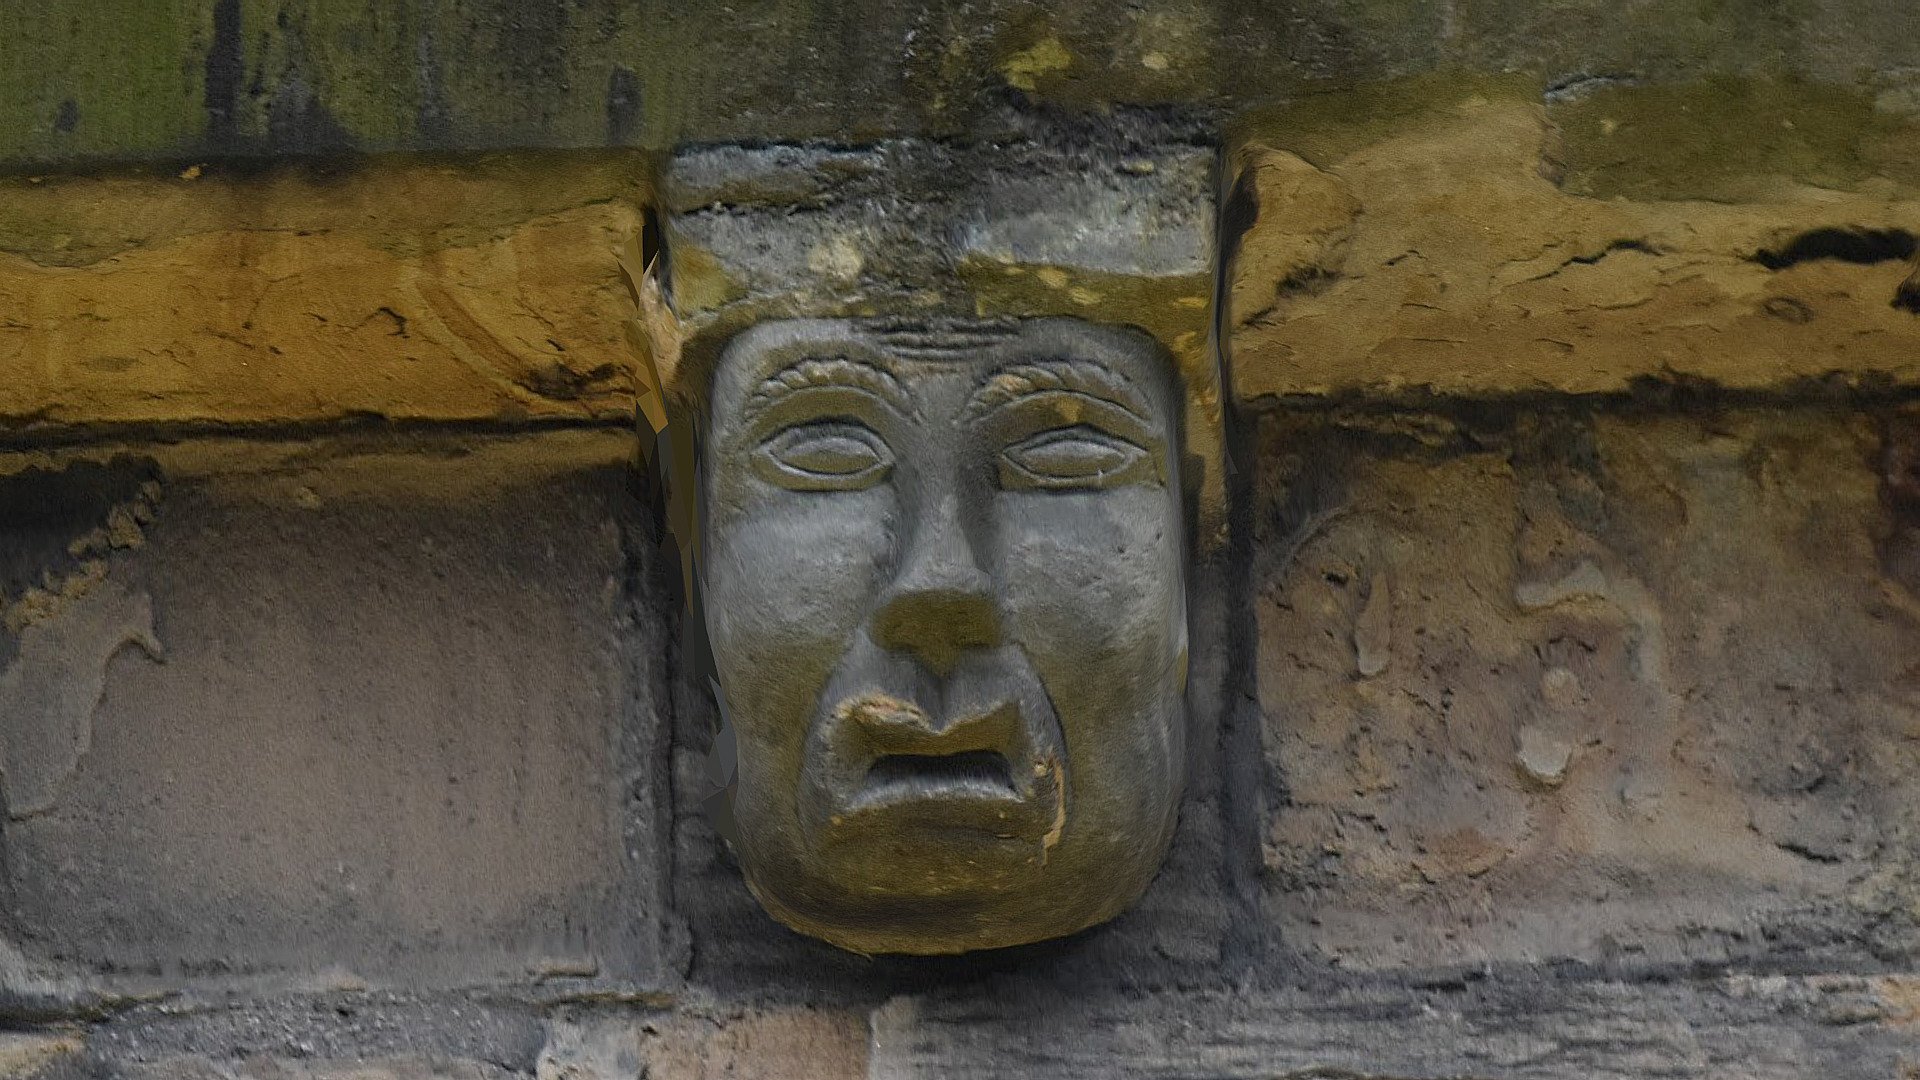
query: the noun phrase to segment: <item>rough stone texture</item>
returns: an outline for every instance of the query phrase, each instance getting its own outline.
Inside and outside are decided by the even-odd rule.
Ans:
[[[1616,392],[1649,381],[1705,382],[1742,389],[1787,388],[1828,379],[1873,386],[1920,377],[1920,302],[1906,283],[1920,253],[1920,195],[1916,128],[1822,96],[1744,84],[1690,90],[1602,90],[1540,101],[1532,87],[1515,80],[1431,79],[1328,96],[1306,108],[1249,120],[1239,151],[1236,221],[1250,223],[1231,250],[1226,340],[1240,397],[1482,395]]]
[[[1264,205],[1232,246],[1227,347],[1240,397],[1487,395],[1612,392],[1654,381],[1701,381],[1754,391],[1833,381],[1875,388],[1919,379],[1920,91],[1855,92],[1738,81],[1676,85],[1580,84],[1545,95],[1529,77],[1434,76],[1321,94],[1234,122],[1245,190],[1228,223]],[[621,331],[633,310],[614,252],[639,231],[649,169],[637,154],[580,152],[401,162],[333,160],[252,172],[222,165],[157,174],[13,178],[0,186],[0,428],[12,440],[100,425],[312,425],[375,416],[412,421],[569,421],[630,415],[636,402],[636,360]],[[789,266],[762,258],[754,273],[803,274],[849,293],[844,310],[898,301],[876,285],[931,251],[902,217],[879,249],[871,219],[813,212],[822,185],[850,187],[889,158],[887,150],[814,151],[814,168],[770,168],[775,150],[707,150],[708,175],[683,186],[674,205],[688,210],[804,179],[776,202],[795,234]],[[1206,261],[1134,280],[1126,258],[1064,268],[981,234],[957,294],[985,312],[1126,313],[1192,352],[1204,339]],[[676,259],[680,298],[697,307],[739,300],[753,285],[702,253],[716,246],[737,256],[772,219],[728,210],[697,216]],[[935,187],[970,168],[933,154],[915,175]],[[1164,163],[1204,189],[1209,182],[1197,159]]]
[[[647,1077],[663,1080],[778,1080],[799,1076],[829,1080],[858,1080],[868,1076],[869,1033],[866,1016],[854,1011],[789,1009],[748,1012],[728,1017],[681,1020],[652,1039],[647,1051]]]
[[[1239,405],[1266,409],[1238,433],[1232,548],[1196,582],[1194,779],[1168,866],[1138,908],[1106,927],[1048,946],[935,962],[866,959],[794,937],[757,910],[703,814],[711,707],[679,662],[678,599],[626,470],[627,434],[153,445],[0,458],[0,1078],[777,1077],[1920,1077],[1920,807],[1915,649],[1920,609],[1920,415],[1899,410],[1920,372],[1920,8],[1881,1],[1453,0],[692,4],[205,0],[169,5],[51,0],[1,38],[0,424],[9,446],[138,428],[313,427],[372,418],[493,424],[627,422],[638,376],[619,330],[632,311],[612,252],[637,231],[649,188],[637,155],[582,152],[378,160],[343,153],[820,139],[861,149],[914,133],[977,139],[1010,115],[1180,102],[1194,131],[1223,127],[1246,183],[1228,210],[1227,349]],[[860,281],[867,255],[826,242],[806,272]],[[100,160],[168,162],[156,171],[76,175]],[[1026,275],[1068,302],[1097,281]]]
[[[20,437],[40,429],[96,425],[287,425],[377,416],[406,420],[515,421],[622,417],[632,412],[631,355],[620,330],[631,309],[614,253],[637,226],[648,180],[645,163],[633,155],[595,154],[543,159],[505,156],[455,163],[344,163],[247,175],[217,168],[180,174],[0,180],[0,407],[0,428]]]
[[[1203,132],[1130,115],[1107,125],[1009,122],[976,146],[903,139],[857,149],[799,146],[693,148],[674,157],[662,183],[670,258],[669,295],[690,336],[711,320],[729,326],[778,317],[1068,315],[1107,321],[1123,310],[1185,360],[1204,347],[1213,261],[1214,153]]]
[[[1547,87],[1598,79],[1666,81],[1732,73],[1804,78],[1902,94],[1920,62],[1920,13],[1890,0],[1801,0],[1793,4],[1620,0],[1171,0],[1147,5],[1117,0],[983,0],[958,6],[919,0],[772,0],[751,4],[678,4],[660,0],[565,0],[532,8],[515,0],[420,0],[371,6],[351,0],[195,0],[161,6],[132,1],[45,0],[0,43],[0,159],[13,163],[402,149],[669,144],[678,139],[842,137],[960,130],[1011,92],[1096,108],[1110,102],[1194,102],[1220,108],[1304,96],[1331,81],[1364,81],[1437,70],[1528,71]]]
[[[1220,377],[1210,338],[1216,208],[1216,149],[1198,128],[1149,113],[1126,112],[1098,121],[1006,114],[967,143],[891,139],[866,148],[799,145],[693,147],[673,156],[661,179],[666,255],[654,278],[638,283],[642,302],[633,328],[653,367],[645,381],[699,410],[719,349],[746,326],[769,319],[876,316],[900,321],[1059,316],[1135,326],[1155,336],[1178,366],[1188,387],[1185,434],[1205,546],[1211,548],[1225,518]]]
[[[28,1080],[45,1074],[64,1059],[82,1052],[85,1044],[82,1038],[73,1034],[49,1033],[12,1033],[0,1035],[0,1078],[7,1080]]]
[[[89,1026],[83,1044],[57,1058],[40,1080],[140,1076],[149,1080],[255,1079],[264,1080],[405,1080],[416,1077],[486,1080],[533,1076],[545,1036],[545,1025],[533,1003],[480,997],[343,991],[323,994],[232,1000],[216,1006],[161,1002],[129,1005]],[[70,1028],[26,1032],[30,1037],[78,1040]]]
[[[636,1016],[626,1012],[565,1009],[553,1020],[536,1069],[537,1080],[619,1080],[639,1076],[654,1080],[781,1080],[802,1076],[814,1080],[859,1080],[866,1077],[869,1035],[866,1015],[857,1010],[793,1008],[740,1010],[716,1013],[692,1007],[673,1015]]]
[[[1920,413],[1827,407],[1560,404],[1419,412],[1318,408],[1251,416],[1233,554],[1195,586],[1197,628],[1194,683],[1219,696],[1196,710],[1194,783],[1168,867],[1137,909],[1104,928],[1038,947],[936,961],[860,958],[784,932],[753,905],[701,812],[708,708],[666,644],[672,572],[647,563],[623,467],[630,435],[552,432],[539,438],[150,445],[8,458],[12,532],[1,567],[15,651],[100,597],[147,595],[161,661],[137,643],[112,650],[86,748],[46,809],[4,822],[4,932],[26,955],[0,950],[0,1018],[81,1026],[17,1031],[40,1080],[92,1077],[666,1076],[1439,1077],[1903,1077],[1920,1068],[1920,868],[1915,859],[1913,636],[1920,631]],[[520,819],[482,791],[488,777],[519,794]],[[26,478],[64,464],[65,499]]]
[[[1815,410],[1716,410],[1690,416],[1567,410],[1506,419],[1353,415],[1265,421],[1258,572],[1259,678],[1269,776],[1265,847],[1267,916],[1290,946],[1347,969],[1562,962],[1712,965],[1781,955],[1878,956],[1910,963],[1919,952],[1914,753],[1920,742],[1913,655],[1920,644],[1920,601],[1883,563],[1882,548],[1905,533],[1882,501],[1882,428],[1872,416]]]
[[[655,792],[653,630],[640,595],[645,550],[630,489],[629,438],[614,432],[497,440],[351,440],[293,444],[202,443],[100,455],[105,465],[23,454],[7,460],[7,545],[67,526],[71,542],[48,558],[39,582],[4,598],[11,620],[0,693],[7,726],[0,753],[7,807],[0,828],[6,923],[29,960],[112,995],[159,987],[453,985],[494,981],[647,987],[663,978]],[[66,473],[96,511],[34,517],[30,497]],[[130,487],[147,523],[123,546],[88,538],[116,518]]]
[[[1134,1080],[1365,1077],[1381,1080],[1639,1080],[1653,1076],[1714,1080],[1803,1080],[1808,1077],[1875,1079],[1910,1077],[1920,1065],[1920,1044],[1911,977],[1734,977],[1681,982],[1548,984],[1521,979],[1489,985],[1219,992],[1107,997],[1013,992],[992,998],[948,993],[891,1002],[874,1013],[873,1076],[902,1079],[1004,1077],[1014,1062],[1022,1075],[1082,1080]]]
[[[96,1062],[96,1067],[110,1070],[113,1076],[134,1080],[500,1080],[519,1075],[490,1062],[411,1055],[333,1060],[316,1060],[293,1056],[252,1055],[238,1058],[182,1055],[148,1060]]]
[[[464,997],[334,993],[306,998],[281,998],[186,1012],[161,1005],[138,1006],[95,1026],[84,1035],[70,1029],[42,1029],[0,1034],[0,1076],[10,1080],[57,1080],[101,1076],[145,1080],[502,1080],[512,1077],[551,1080],[854,1080],[868,1076],[869,1022],[865,1009],[685,1007],[675,1012],[603,1002],[540,1004]]]
[[[1232,707],[1236,679],[1223,611],[1228,571],[1216,561],[1198,566],[1190,583],[1190,666],[1188,779],[1175,838],[1161,871],[1142,899],[1107,926],[1040,945],[944,958],[857,955],[795,933],[774,921],[746,891],[735,857],[715,833],[706,804],[718,788],[707,757],[718,723],[709,691],[689,684],[677,643],[667,661],[677,675],[673,702],[674,908],[685,920],[690,942],[689,983],[718,995],[721,1000],[870,1007],[890,993],[903,993],[942,983],[996,978],[1033,966],[1093,985],[1208,981],[1241,963],[1232,956],[1253,931],[1254,897],[1235,892],[1225,864],[1234,839],[1224,835],[1235,797],[1228,774],[1222,714]]]

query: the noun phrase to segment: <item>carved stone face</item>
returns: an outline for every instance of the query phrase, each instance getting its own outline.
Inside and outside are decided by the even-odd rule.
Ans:
[[[751,889],[773,915],[797,929],[862,952],[950,953],[1057,937],[1111,917],[1137,897],[1155,874],[1172,832],[1183,775],[1187,645],[1179,426],[1183,400],[1171,360],[1143,333],[1063,318],[914,330],[832,319],[762,323],[731,340],[715,369],[705,447],[705,615],[729,717],[737,732],[736,844]]]

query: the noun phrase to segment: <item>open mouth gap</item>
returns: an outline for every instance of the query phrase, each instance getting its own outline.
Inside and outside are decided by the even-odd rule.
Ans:
[[[941,755],[919,755],[899,754],[882,756],[873,763],[866,776],[869,788],[905,785],[937,787],[960,786],[988,786],[1009,790],[1013,789],[1011,768],[1005,756],[997,751],[978,750]]]

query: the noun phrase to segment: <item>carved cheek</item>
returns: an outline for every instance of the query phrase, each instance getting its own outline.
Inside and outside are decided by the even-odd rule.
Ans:
[[[1061,715],[1073,758],[1091,750],[1088,741],[1133,743],[1136,750],[1155,750],[1164,739],[1165,683],[1178,677],[1176,669],[1181,640],[1184,582],[1179,559],[1181,530],[1177,508],[1166,488],[1138,484],[1106,491],[1069,494],[1030,493],[1002,495],[1023,504],[1006,512],[1004,580],[1010,632],[1033,659]]]
[[[708,534],[706,606],[715,659],[743,736],[799,740],[827,677],[863,620],[894,528],[895,498],[890,485],[864,491],[827,493],[766,491],[717,518]]]

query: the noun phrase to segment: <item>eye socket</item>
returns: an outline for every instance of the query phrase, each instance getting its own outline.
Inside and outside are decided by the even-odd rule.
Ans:
[[[867,425],[851,421],[813,422],[786,428],[763,442],[756,452],[756,461],[763,475],[772,482],[794,490],[833,491],[861,490],[883,481],[890,472],[894,457],[883,439]]]
[[[1148,451],[1134,443],[1095,428],[1081,425],[1042,431],[1002,450],[1000,461],[1001,487],[1010,489],[1033,488],[1051,490],[1099,489],[1143,480],[1150,462]]]

